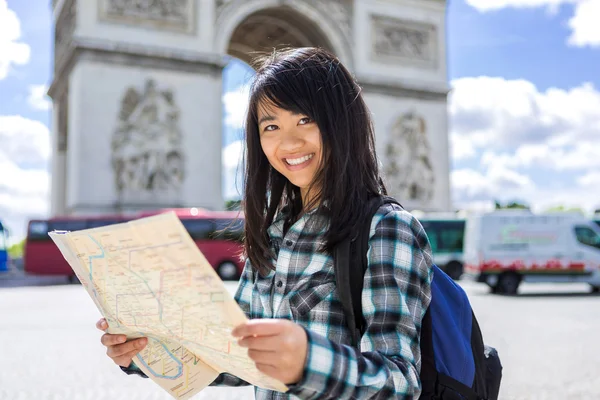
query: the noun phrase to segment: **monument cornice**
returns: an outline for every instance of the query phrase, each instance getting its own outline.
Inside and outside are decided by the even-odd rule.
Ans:
[[[66,86],[67,78],[77,60],[88,60],[113,65],[118,65],[192,73],[211,73],[219,77],[227,63],[228,57],[200,52],[186,51],[143,45],[95,40],[74,37],[65,50],[57,64],[53,81],[48,91],[48,95],[54,99]]]
[[[442,101],[446,101],[450,90],[446,85],[419,85],[411,84],[401,81],[395,79],[383,78],[364,77],[358,76],[357,79],[359,84],[366,93],[378,93],[386,95],[413,98],[425,100]]]

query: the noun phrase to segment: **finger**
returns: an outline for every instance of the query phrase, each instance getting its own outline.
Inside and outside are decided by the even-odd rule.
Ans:
[[[141,338],[118,345],[112,346],[107,347],[107,355],[111,358],[116,359],[114,358],[120,357],[131,352],[135,351],[139,352],[141,350],[145,347],[147,343],[147,339]]]
[[[101,338],[101,343],[105,346],[112,346],[121,344],[126,342],[127,338],[125,335],[109,334],[103,334]]]
[[[135,356],[139,353],[140,349],[135,349],[130,352],[118,357],[112,359],[118,365],[122,366],[126,368],[130,366],[132,361]]]
[[[287,321],[276,319],[253,319],[237,327],[232,331],[232,335],[236,337],[257,336],[271,336],[282,332],[285,328],[285,324]]]
[[[280,376],[281,372],[279,369],[269,364],[257,363],[255,365],[260,372],[262,372],[266,375],[279,380],[282,380]]]
[[[258,363],[275,367],[277,363],[277,356],[275,352],[250,349],[248,351],[248,355],[254,362],[258,364]]]
[[[108,328],[108,324],[106,320],[107,319],[102,318],[101,319],[97,321],[96,325],[97,329],[104,331]]]
[[[265,351],[274,351],[278,346],[279,341],[275,337],[271,336],[260,336],[256,337],[252,336],[248,336],[238,340],[238,344],[242,347],[250,349]]]

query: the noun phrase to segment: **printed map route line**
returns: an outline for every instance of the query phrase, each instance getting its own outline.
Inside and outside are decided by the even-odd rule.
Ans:
[[[172,242],[157,245],[145,246],[136,245],[136,246],[116,248],[113,252],[127,252],[128,259],[126,269],[127,269],[142,282],[146,285],[151,296],[155,297],[157,300],[160,314],[159,319],[162,324],[162,317],[163,307],[159,297],[157,297],[153,290],[150,287],[147,280],[133,270],[131,260],[132,254],[141,251],[153,250],[163,248],[167,248],[174,245],[178,245],[184,243],[180,236],[178,239]],[[98,260],[107,258],[111,260],[110,256],[106,256],[107,252],[103,245],[89,234],[88,237],[92,242],[96,244],[101,252],[101,255],[95,256],[89,256],[90,280],[93,284],[94,281],[93,274],[93,260]],[[121,325],[118,316],[118,307],[117,309],[116,320],[119,328]],[[171,334],[176,335],[165,324],[164,326]],[[159,287],[159,293],[162,292],[162,287]],[[97,295],[95,288],[93,292]],[[161,271],[161,276],[165,272]]]

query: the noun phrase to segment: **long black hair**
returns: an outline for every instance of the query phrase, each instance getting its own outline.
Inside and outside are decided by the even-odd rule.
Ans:
[[[379,174],[373,126],[369,111],[361,95],[361,89],[351,74],[334,55],[321,48],[301,48],[276,51],[257,60],[255,66],[256,74],[250,90],[249,106],[246,123],[246,167],[244,201],[245,227],[245,253],[255,270],[265,273],[273,268],[267,230],[278,211],[285,207],[289,210],[288,225],[296,219],[304,209],[309,210],[317,204],[303,206],[299,188],[295,186],[271,166],[261,148],[258,115],[259,105],[271,104],[283,109],[310,117],[320,129],[323,155],[319,170],[310,189],[317,188],[317,196],[314,201],[320,205],[319,210],[329,216],[329,227],[325,235],[324,251],[331,251],[335,245],[349,235],[357,232],[358,225],[369,197],[385,193],[385,188]]]

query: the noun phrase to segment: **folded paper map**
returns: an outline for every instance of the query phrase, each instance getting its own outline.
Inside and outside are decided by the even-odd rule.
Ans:
[[[125,334],[129,338],[148,337],[148,345],[133,360],[146,375],[177,399],[188,399],[210,384],[221,373],[229,373],[257,386],[283,392],[287,390],[284,384],[261,373],[247,354],[247,349],[240,347],[231,333],[232,329],[248,320],[223,283],[191,238],[175,213],[171,212],[115,225],[72,232],[53,232],[49,234],[109,324],[108,333]]]

